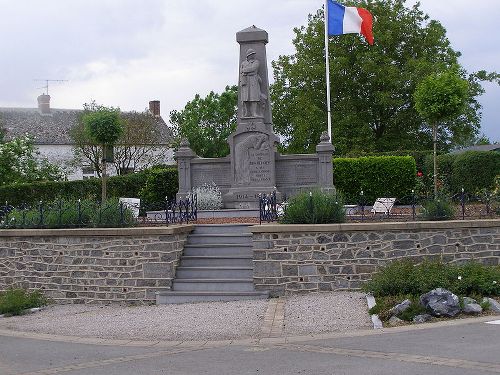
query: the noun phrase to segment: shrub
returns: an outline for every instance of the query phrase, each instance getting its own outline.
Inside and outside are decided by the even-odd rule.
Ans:
[[[7,202],[11,205],[17,206],[22,204],[37,205],[40,201],[49,202],[61,199],[69,200],[86,199],[98,200],[101,194],[101,181],[98,179],[81,180],[56,182],[39,182],[8,185],[0,186],[0,202]],[[110,177],[108,181],[108,197],[135,197],[139,196],[139,191],[143,185],[148,172],[146,171],[136,173],[127,175]]]
[[[103,205],[90,200],[74,201],[61,201],[38,205],[33,207],[17,208],[8,213],[0,224],[0,228],[24,229],[28,228],[63,228],[86,227],[127,227],[135,225],[132,211],[119,203],[118,198],[111,198]]]
[[[367,203],[374,202],[377,198],[384,197],[395,197],[399,198],[410,197],[415,184],[416,166],[414,158],[410,156],[385,156],[383,157],[341,158],[333,159],[334,171],[334,184],[343,194],[347,202],[352,203],[359,203],[360,199],[360,193],[362,190]]]
[[[24,310],[37,307],[41,307],[48,304],[48,300],[45,298],[41,292],[37,290],[29,292],[23,289],[15,289],[11,288],[4,292],[0,292],[0,314],[14,315],[18,315],[22,314]]]
[[[425,201],[422,205],[420,216],[423,220],[436,221],[440,221],[449,220],[453,218],[454,214],[453,204],[449,199],[445,198],[430,200]]]
[[[162,168],[153,168],[148,172],[144,186],[140,189],[139,196],[145,205],[156,203],[163,202],[167,199],[170,200],[175,198],[178,187],[178,174],[177,169],[171,168],[164,169]]]
[[[477,190],[486,189],[491,190],[494,186],[495,177],[500,174],[500,153],[495,152],[477,151],[471,151],[457,155],[453,163],[453,172],[451,180],[451,185],[453,193],[459,193],[463,187],[466,192],[474,194]]]
[[[296,196],[291,199],[281,220],[282,223],[289,224],[315,224],[338,223],[345,222],[346,216],[342,197],[336,194],[317,191],[305,192]]]
[[[488,266],[473,262],[462,265],[451,265],[438,262],[424,262],[418,265],[409,260],[403,260],[394,262],[385,267],[373,276],[372,280],[367,282],[363,287],[365,291],[373,293],[375,297],[408,295],[412,296],[418,296],[438,287],[445,288],[458,295],[500,296],[500,266]]]
[[[200,187],[195,188],[193,191],[197,196],[197,208],[200,210],[217,210],[223,208],[222,196],[220,191],[217,185],[213,182],[211,183],[207,183]]]

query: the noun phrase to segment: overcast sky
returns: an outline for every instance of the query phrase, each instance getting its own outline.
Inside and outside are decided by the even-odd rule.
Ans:
[[[39,88],[45,84],[33,79],[60,79],[69,81],[58,84],[50,84],[51,106],[55,108],[82,108],[82,104],[93,100],[108,106],[117,106],[124,110],[144,110],[151,99],[161,100],[162,115],[166,121],[171,110],[180,109],[198,93],[203,96],[212,90],[219,92],[227,85],[236,84],[238,76],[238,45],[235,40],[235,32],[254,24],[269,32],[268,57],[270,62],[280,55],[293,53],[293,28],[307,23],[307,16],[322,6],[323,0],[140,0],[0,0],[0,107],[36,107],[36,97],[44,91]],[[462,52],[461,64],[471,72],[478,70],[500,71],[500,37],[497,29],[499,0],[420,0],[423,10],[443,24],[453,47]],[[485,84],[486,93],[480,100],[483,106],[482,131],[493,141],[500,141],[500,129],[497,125],[500,114],[500,87],[495,84]]]

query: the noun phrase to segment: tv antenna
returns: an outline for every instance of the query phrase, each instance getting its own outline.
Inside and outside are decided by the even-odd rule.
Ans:
[[[36,79],[33,81],[41,82],[45,82],[45,85],[41,87],[37,88],[38,89],[45,89],[45,94],[48,95],[49,93],[49,82],[60,83],[69,81],[67,80],[63,80],[45,79]]]

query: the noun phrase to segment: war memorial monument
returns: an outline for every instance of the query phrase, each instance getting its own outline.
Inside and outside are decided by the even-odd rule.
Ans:
[[[236,39],[240,46],[239,65],[237,129],[228,138],[231,154],[223,158],[200,158],[190,149],[187,141],[183,139],[176,154],[179,174],[179,183],[178,198],[184,197],[197,187],[212,182],[218,186],[223,196],[224,209],[256,209],[259,205],[259,194],[268,194],[275,191],[279,200],[283,195],[291,196],[301,191],[317,188],[333,189],[332,157],[334,149],[326,132],[322,135],[315,154],[295,154],[281,155],[276,147],[280,139],[273,132],[266,51],[268,36],[267,32],[253,26],[236,33]]]

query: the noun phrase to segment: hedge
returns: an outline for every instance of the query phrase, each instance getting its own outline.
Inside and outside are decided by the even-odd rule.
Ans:
[[[495,176],[500,175],[500,153],[484,151],[471,151],[456,155],[453,165],[453,173],[451,179],[451,188],[454,193],[459,193],[463,187],[466,192],[474,194],[481,189],[493,189]]]
[[[426,160],[428,157],[432,158],[433,152],[432,150],[396,150],[398,151],[376,152],[369,152],[357,151],[349,152],[342,156],[346,158],[372,157],[381,156],[411,156],[415,159],[417,170],[421,170],[423,171],[426,165]]]
[[[151,169],[147,175],[145,182],[139,193],[139,196],[143,201],[147,205],[164,201],[166,197],[169,200],[174,199],[178,189],[178,172],[176,168],[169,168],[167,169]]]
[[[58,199],[86,199],[99,200],[101,195],[101,184],[100,179],[89,179],[85,180],[81,180],[57,182],[41,182],[0,186],[0,200],[1,204],[7,202],[12,205],[17,206],[21,204],[34,204],[40,201],[54,201]],[[108,181],[108,197],[140,197],[141,190],[148,180],[148,175],[157,169],[152,170],[147,170],[132,174],[110,177]],[[177,188],[177,169],[168,169],[169,172],[165,174],[167,190],[170,197],[175,195]]]
[[[336,187],[344,196],[347,203],[354,204],[360,203],[360,192],[363,191],[363,199],[366,204],[372,204],[377,198],[384,197],[395,197],[400,199],[407,198],[409,199],[415,186],[416,166],[414,158],[410,156],[384,156],[380,157],[344,158],[337,158],[333,159],[334,176],[334,183]]]
[[[459,154],[451,154],[439,155],[437,159],[438,167],[438,179],[440,183],[440,189],[446,193],[451,195],[460,194],[462,187],[466,193],[474,194],[482,189],[493,189],[494,181],[495,177],[500,175],[500,153],[488,151],[470,151]],[[428,156],[426,160],[424,171],[425,184],[432,189],[433,163],[432,156]]]

